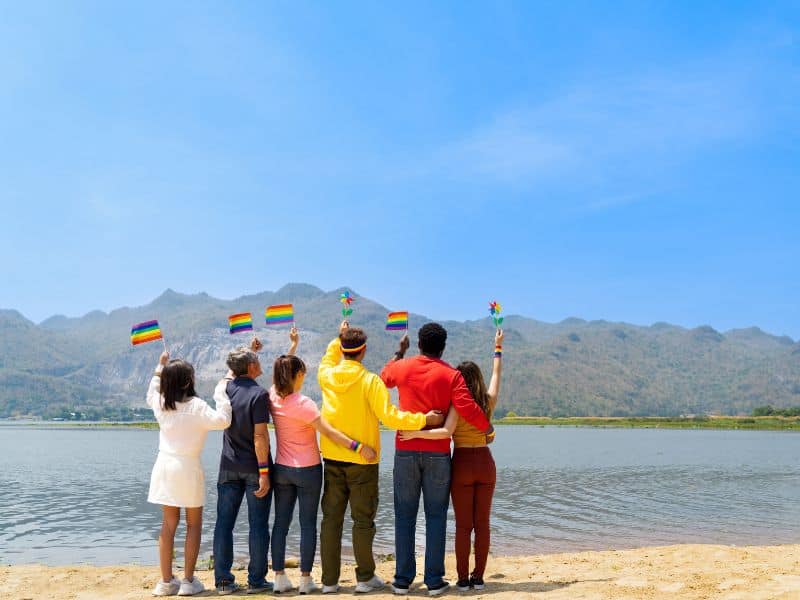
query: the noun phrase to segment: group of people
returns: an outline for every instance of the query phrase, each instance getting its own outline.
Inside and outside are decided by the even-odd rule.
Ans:
[[[300,336],[294,327],[290,332],[290,349],[274,361],[272,383],[269,391],[256,382],[262,371],[257,352],[263,347],[258,339],[228,354],[228,373],[215,387],[216,410],[195,395],[193,366],[162,353],[146,397],[160,426],[159,453],[152,471],[148,501],[162,505],[163,519],[159,538],[160,576],[152,595],[195,595],[205,589],[194,573],[201,539],[204,479],[200,456],[208,431],[224,430],[218,482],[217,514],[213,543],[215,588],[221,596],[243,589],[232,574],[234,525],[243,500],[247,501],[249,528],[249,558],[246,593],[286,592],[296,588],[285,572],[286,539],[296,504],[299,508],[301,595],[321,590],[310,576],[316,552],[318,507],[322,507],[320,541],[323,594],[338,592],[341,567],[341,541],[346,509],[350,505],[357,594],[383,589],[386,584],[376,573],[372,548],[379,495],[380,423],[397,431],[393,478],[395,519],[396,571],[390,587],[395,594],[406,595],[416,576],[415,527],[422,495],[426,528],[424,583],[432,597],[448,590],[444,565],[447,513],[451,496],[456,519],[456,556],[459,591],[482,588],[490,540],[489,517],[496,476],[495,465],[488,447],[495,435],[490,420],[499,396],[503,332],[496,331],[492,373],[488,388],[476,363],[464,362],[454,369],[442,360],[448,332],[439,324],[429,323],[419,329],[419,355],[408,358],[409,336],[402,337],[398,349],[378,375],[363,367],[368,342],[365,332],[343,320],[337,337],[330,342],[317,370],[323,409],[301,392],[307,368],[296,352]],[[182,507],[185,513],[186,531],[183,581],[176,579],[172,569],[174,538]],[[268,422],[274,425],[277,446],[274,461],[270,449]],[[399,388],[399,408],[391,403],[388,388]],[[275,582],[267,581],[269,541]],[[470,574],[469,561],[473,530],[475,563]],[[269,517],[274,495],[275,520],[270,532]],[[451,458],[450,438],[455,444]]]

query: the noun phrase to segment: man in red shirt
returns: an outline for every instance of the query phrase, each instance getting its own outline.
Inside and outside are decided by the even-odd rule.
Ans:
[[[444,558],[450,482],[450,440],[416,439],[403,441],[397,436],[393,477],[394,487],[396,571],[392,587],[395,594],[406,595],[416,573],[415,548],[415,528],[421,493],[423,497],[426,522],[425,566],[424,581],[431,596],[437,596],[448,590],[449,584],[445,579]],[[420,355],[405,359],[404,355],[409,346],[408,335],[404,336],[400,343],[400,348],[382,370],[381,377],[388,388],[398,387],[399,393],[399,408],[404,411],[425,412],[436,410],[446,414],[452,404],[461,416],[476,428],[489,434],[494,430],[483,412],[474,401],[460,373],[441,359],[446,343],[447,331],[438,323],[427,323],[419,331],[419,345]]]

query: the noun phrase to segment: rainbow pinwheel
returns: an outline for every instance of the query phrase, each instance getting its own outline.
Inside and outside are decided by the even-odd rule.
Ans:
[[[503,321],[503,317],[499,316],[502,309],[501,305],[496,301],[490,301],[489,304],[489,311],[492,316],[495,326],[495,327],[499,327]]]
[[[342,314],[345,318],[349,316],[353,313],[353,309],[350,306],[354,300],[353,297],[347,289],[340,296],[340,301],[343,306],[342,310]]]

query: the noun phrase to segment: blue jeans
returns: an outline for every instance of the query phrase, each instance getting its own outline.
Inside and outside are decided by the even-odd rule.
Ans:
[[[247,498],[249,529],[249,549],[248,584],[257,587],[265,585],[267,569],[267,554],[270,536],[268,520],[272,497],[272,488],[265,497],[258,498],[253,494],[259,489],[259,474],[220,470],[217,486],[218,497],[217,502],[217,518],[215,526],[213,544],[215,585],[219,586],[224,582],[232,583],[235,579],[231,571],[233,560],[233,531],[243,497]]]
[[[423,497],[426,527],[425,561],[424,582],[429,588],[441,585],[445,572],[444,563],[446,531],[451,475],[451,461],[449,453],[420,452],[399,450],[395,453],[393,478],[394,490],[396,565],[395,583],[401,586],[410,586],[416,574],[415,545],[415,530],[421,492]]]
[[[273,485],[275,504],[275,514],[272,535],[272,567],[274,571],[282,571],[285,567],[285,559],[286,539],[292,519],[296,501],[299,501],[299,516],[301,532],[300,541],[300,568],[303,573],[311,571],[316,551],[317,527],[317,517],[322,485],[322,464],[305,467],[293,467],[277,464],[273,468]]]

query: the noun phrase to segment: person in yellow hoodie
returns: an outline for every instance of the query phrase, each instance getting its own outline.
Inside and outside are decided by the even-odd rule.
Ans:
[[[323,593],[337,593],[341,567],[341,539],[346,508],[349,502],[353,522],[352,537],[356,564],[357,594],[384,588],[385,582],[375,574],[375,564],[372,550],[379,493],[378,487],[379,477],[380,441],[379,420],[387,427],[398,430],[420,430],[427,426],[434,427],[442,423],[444,415],[435,411],[426,414],[401,411],[391,403],[388,390],[379,376],[367,370],[362,363],[367,347],[367,337],[363,330],[349,327],[348,321],[342,321],[339,336],[330,342],[318,368],[318,379],[322,392],[322,416],[329,424],[354,440],[349,449],[332,443],[322,435],[320,448],[324,461],[324,489],[321,503],[323,516],[320,535]],[[360,452],[363,444],[375,449],[375,457],[368,461]]]

